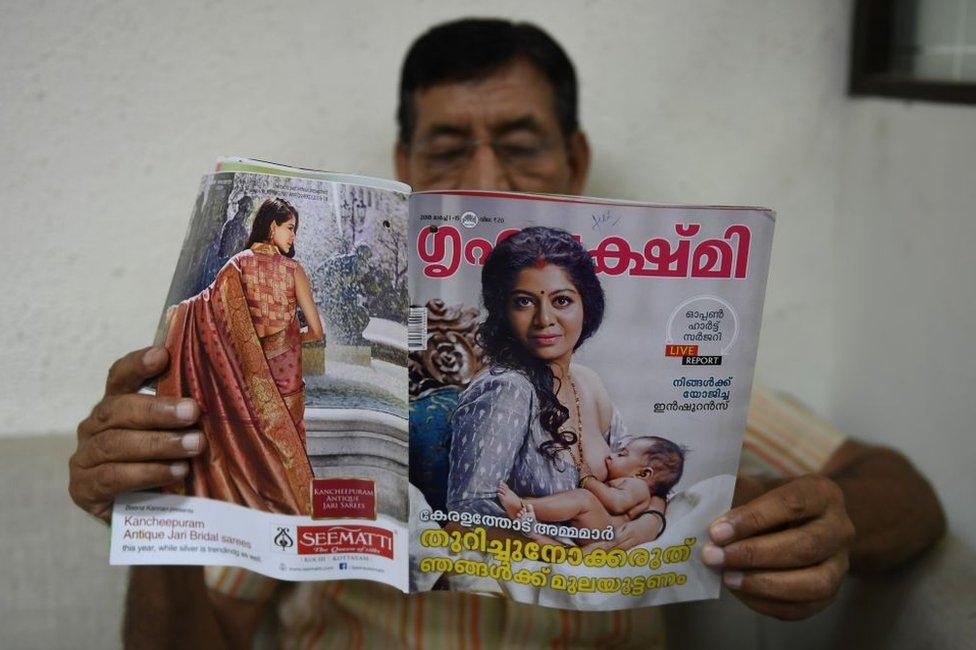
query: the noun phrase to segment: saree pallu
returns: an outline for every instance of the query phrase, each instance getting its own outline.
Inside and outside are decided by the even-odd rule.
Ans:
[[[281,331],[259,339],[250,313],[238,260],[233,259],[221,270],[211,287],[180,304],[171,320],[166,342],[171,364],[158,383],[157,394],[192,398],[200,404],[202,412],[199,424],[208,442],[204,453],[190,461],[191,470],[183,484],[169,491],[232,502],[262,510],[290,514],[310,514],[310,484],[313,474],[305,449],[304,386],[301,375],[301,338],[296,317]]]

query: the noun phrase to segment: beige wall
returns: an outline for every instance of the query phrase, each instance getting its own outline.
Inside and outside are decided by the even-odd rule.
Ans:
[[[833,399],[835,420],[850,433],[902,448],[936,486],[949,516],[950,526],[976,551],[976,391],[976,166],[976,108],[875,100],[852,101],[845,117],[836,239],[836,303],[834,313],[836,341]]]
[[[435,21],[486,10],[479,2],[342,3],[298,2],[75,3],[61,0],[44,4],[15,1],[0,20],[0,164],[2,220],[12,232],[12,271],[0,275],[0,290],[12,308],[0,310],[5,372],[0,377],[1,436],[71,430],[99,394],[106,368],[117,355],[150,342],[200,178],[218,155],[239,154],[338,170],[390,175],[396,79],[402,53],[415,35]],[[590,193],[660,201],[767,204],[780,210],[761,355],[761,374],[825,411],[830,405],[833,288],[828,251],[833,241],[833,177],[843,99],[841,93],[847,22],[846,2],[765,1],[713,2],[498,2],[491,11],[541,22],[562,42],[577,62],[582,83],[582,118],[596,149]]]
[[[716,1],[693,3],[499,3],[497,12],[545,24],[575,58],[582,81],[582,119],[596,150],[590,193],[662,201],[766,204],[780,211],[758,370],[767,382],[791,391],[859,436],[901,446],[936,482],[957,527],[976,540],[976,523],[966,500],[975,494],[972,390],[974,374],[968,337],[973,313],[974,184],[976,121],[973,108],[852,100],[845,96],[848,3],[752,0],[734,4]],[[70,430],[96,398],[108,364],[119,354],[149,342],[200,176],[220,154],[240,154],[334,169],[389,175],[396,79],[401,55],[413,36],[436,20],[483,11],[480,3],[361,3],[351,12],[344,3],[32,3],[10,5],[0,26],[0,165],[2,218],[9,250],[0,288],[4,296],[0,436]]]
[[[589,193],[661,201],[764,204],[779,210],[758,372],[767,382],[792,392],[860,436],[901,444],[940,485],[947,497],[974,493],[972,478],[951,463],[966,457],[966,380],[974,376],[964,360],[966,316],[972,317],[966,243],[973,240],[971,171],[975,162],[973,109],[852,101],[844,95],[848,17],[847,2],[712,2],[502,2],[499,14],[538,21],[562,41],[576,61],[582,83],[582,118],[596,151]],[[483,11],[481,3],[359,3],[353,12],[343,3],[13,3],[0,24],[0,165],[2,217],[12,249],[0,285],[8,305],[0,313],[4,336],[0,436],[70,430],[95,400],[111,359],[150,340],[200,176],[219,154],[249,155],[298,164],[389,176],[396,80],[401,55],[414,35],[437,20]],[[934,338],[952,352],[927,359],[928,374],[906,372],[922,366],[921,344]],[[932,423],[932,444],[921,445],[922,423]]]
[[[976,534],[975,479],[973,332],[976,229],[976,109],[845,97],[849,2],[800,0],[572,2],[494,2],[491,12],[540,22],[562,41],[576,61],[582,82],[582,119],[596,150],[590,193],[662,201],[766,204],[780,211],[758,369],[765,382],[790,390],[856,436],[901,447],[935,483],[950,515],[954,565],[937,554],[918,567],[929,580],[879,592],[892,597],[861,630],[879,646],[887,612],[905,607],[903,647],[945,647],[973,619],[961,586],[946,591],[947,578],[971,575]],[[0,279],[2,344],[0,348],[0,437],[70,431],[98,396],[107,366],[120,353],[149,343],[200,178],[219,154],[238,154],[331,169],[389,176],[396,80],[401,54],[415,34],[437,20],[487,11],[481,2],[288,3],[222,2],[14,2],[5,2],[0,31],[0,218],[8,247]],[[688,609],[693,626],[715,608],[733,615],[723,646],[825,646],[824,639],[847,629],[825,621],[861,616],[858,609],[834,607],[834,619],[816,618],[801,627],[756,622],[740,607]],[[848,601],[873,603],[851,580]],[[36,635],[37,625],[24,618],[23,634]],[[54,447],[39,438],[33,453]],[[50,639],[70,638],[52,627]]]

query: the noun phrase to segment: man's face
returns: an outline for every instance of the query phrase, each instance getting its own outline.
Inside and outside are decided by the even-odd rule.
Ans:
[[[552,86],[534,66],[524,61],[517,61],[480,80],[442,84],[414,93],[415,122],[413,136],[409,146],[399,143],[396,149],[397,177],[417,190],[442,189],[470,189],[575,194],[581,193],[588,169],[589,151],[584,135],[578,131],[567,139],[561,133],[554,109]]]

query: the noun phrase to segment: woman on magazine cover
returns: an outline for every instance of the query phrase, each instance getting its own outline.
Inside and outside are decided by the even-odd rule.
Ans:
[[[574,352],[600,327],[605,307],[604,293],[587,250],[566,231],[544,227],[530,227],[502,241],[487,257],[482,273],[482,293],[487,316],[477,336],[490,361],[462,394],[453,417],[447,504],[449,510],[505,516],[498,500],[499,482],[506,482],[516,494],[525,497],[541,497],[576,489],[588,479],[607,481],[607,457],[626,442],[626,430],[598,374],[572,361]],[[652,539],[626,539],[629,547]]]
[[[282,198],[267,198],[258,209],[244,250],[233,256],[218,273],[213,283],[201,292],[170,309],[166,347],[170,351],[171,365],[158,384],[158,394],[193,397],[202,407],[201,426],[208,442],[205,454],[193,460],[187,483],[180,491],[274,512],[306,515],[310,508],[310,481],[313,476],[305,448],[304,383],[302,376],[302,342],[321,340],[324,332],[308,278],[296,260],[294,242],[299,216],[294,207]],[[301,331],[296,310],[300,308],[309,327]]]

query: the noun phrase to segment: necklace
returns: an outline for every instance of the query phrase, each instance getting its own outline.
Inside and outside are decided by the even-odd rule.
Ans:
[[[592,477],[584,456],[583,429],[583,424],[581,410],[581,405],[578,391],[574,380],[570,374],[569,379],[575,402],[577,418],[577,440],[576,444],[578,457],[574,459],[580,477],[578,486],[582,487],[586,480]],[[584,467],[588,470],[584,474]]]

